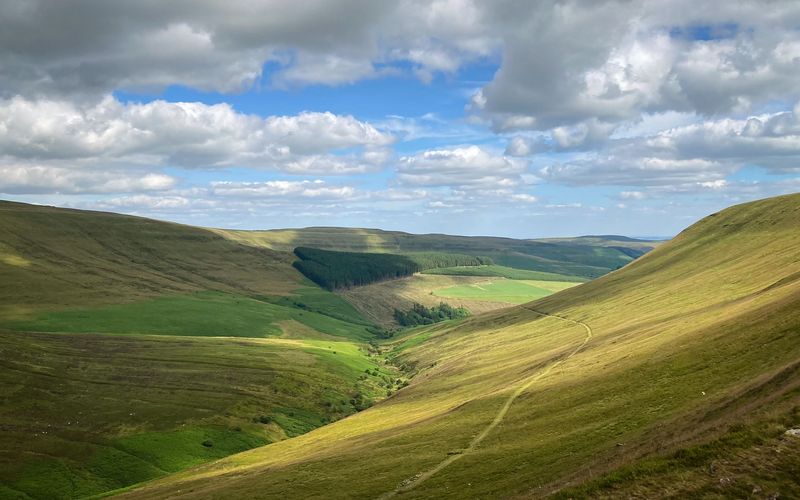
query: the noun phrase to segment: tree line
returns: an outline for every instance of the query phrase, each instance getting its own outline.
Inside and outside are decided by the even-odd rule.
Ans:
[[[419,303],[414,303],[409,311],[402,311],[398,309],[394,309],[394,318],[401,326],[408,327],[422,325],[426,325],[452,319],[464,318],[470,315],[468,310],[463,307],[453,307],[443,302],[438,305],[429,308]]]
[[[298,247],[293,251],[299,259],[292,265],[310,279],[322,287],[331,290],[364,285],[378,281],[403,277],[423,270],[443,267],[487,265],[492,263],[491,258],[476,256],[430,252],[424,252],[402,255],[396,254],[343,252],[304,247]]]

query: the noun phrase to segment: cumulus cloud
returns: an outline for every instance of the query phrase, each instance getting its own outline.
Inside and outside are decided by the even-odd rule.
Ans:
[[[175,103],[160,101],[124,104],[109,96],[97,104],[82,106],[66,101],[32,100],[16,97],[0,103],[0,148],[6,156],[19,159],[52,160],[77,160],[88,159],[190,168],[211,168],[242,166],[288,171],[294,173],[339,174],[374,170],[388,157],[384,149],[392,143],[392,137],[353,117],[326,113],[306,112],[291,116],[272,116],[264,118],[238,113],[227,104]],[[361,153],[335,156],[329,153],[345,149],[361,148]]]
[[[800,34],[796,30],[800,9],[796,2],[782,1],[771,2],[768,9],[760,2],[705,2],[700,7],[696,2],[620,1],[571,1],[538,2],[535,9],[498,8],[492,11],[495,25],[504,27],[503,63],[495,78],[473,97],[472,109],[490,118],[498,130],[529,128],[542,130],[578,124],[592,119],[613,123],[634,119],[645,113],[668,111],[695,111],[705,115],[748,110],[753,104],[799,94],[800,70],[796,62],[800,53]]]
[[[430,186],[448,186],[466,188],[508,188],[521,184],[521,175],[526,171],[527,163],[519,159],[491,153],[477,146],[469,146],[446,149],[427,150],[412,156],[401,157],[397,169],[400,182],[407,185]]]
[[[78,170],[60,167],[37,165],[0,165],[0,192],[10,194],[36,194],[47,193],[70,194],[101,194],[146,191],[161,191],[173,188],[177,180],[173,177],[158,173],[149,173],[139,174],[130,172],[88,169]]]
[[[354,199],[357,191],[351,186],[331,186],[321,180],[313,180],[291,181],[275,180],[277,181],[253,182],[236,182],[222,181],[212,183],[210,193],[217,196],[248,198],[260,198],[265,199],[281,197],[291,197],[308,198],[320,200],[325,199]]]
[[[13,0],[5,3],[0,16],[0,91],[12,95],[101,95],[115,89],[140,90],[156,89],[177,83],[199,89],[229,92],[244,89],[266,78],[281,84],[343,84],[376,75],[375,65],[388,66],[410,65],[424,80],[438,72],[454,72],[465,62],[491,53],[497,45],[495,38],[483,31],[481,10],[474,2],[458,0],[376,2],[369,0],[305,1],[300,9],[294,0],[231,0],[224,2],[209,0],[178,0],[167,3],[147,1],[110,4],[102,0],[87,0],[76,4],[45,0]],[[273,63],[271,74],[263,75],[264,63]]]
[[[636,186],[681,186],[696,189],[724,189],[727,185],[726,177],[744,166],[757,166],[777,174],[800,173],[800,105],[792,111],[767,114],[738,119],[724,118],[675,127],[650,136],[621,139],[613,142],[608,148],[601,150],[586,158],[569,162],[554,163],[541,169],[539,173],[545,179],[574,185],[605,184]]]

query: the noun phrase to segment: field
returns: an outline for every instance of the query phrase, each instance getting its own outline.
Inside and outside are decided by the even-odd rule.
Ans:
[[[760,446],[783,447],[788,458],[796,455],[800,440],[782,436],[787,427],[797,426],[796,406],[800,405],[800,346],[797,342],[800,319],[800,194],[737,206],[707,218],[624,269],[528,304],[487,313],[467,320],[408,331],[385,346],[394,362],[416,371],[410,385],[375,407],[298,437],[231,456],[209,465],[187,470],[127,492],[128,498],[160,498],[181,492],[182,497],[349,497],[392,498],[537,497],[553,494],[597,496],[643,492],[704,492],[709,496],[730,497],[759,485],[766,495],[792,496],[796,489],[796,462],[771,458],[776,467],[758,464]]]
[[[500,277],[509,279],[572,282],[578,283],[586,281],[585,278],[520,269],[496,265],[485,265],[483,266],[464,266],[433,269],[423,271],[423,274],[441,275],[466,276]]]
[[[504,303],[505,304],[520,304],[532,301],[566,289],[578,284],[574,282],[499,279],[495,280],[487,280],[465,285],[458,285],[435,290],[433,295],[444,298],[452,298]]]
[[[380,324],[387,326],[397,326],[393,316],[394,309],[409,310],[415,302],[430,307],[437,306],[441,301],[455,307],[466,307],[473,315],[513,305],[495,300],[482,300],[465,297],[441,297],[437,292],[452,287],[470,286],[488,281],[483,277],[416,274],[407,278],[377,283],[338,292],[336,293],[349,302],[365,316]]]

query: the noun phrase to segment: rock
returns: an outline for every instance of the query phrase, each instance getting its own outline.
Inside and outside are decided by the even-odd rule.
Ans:
[[[791,428],[793,429],[788,429],[785,433],[785,435],[795,437],[800,437],[800,428]]]

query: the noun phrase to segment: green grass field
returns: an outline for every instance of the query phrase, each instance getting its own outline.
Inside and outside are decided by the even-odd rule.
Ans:
[[[798,443],[777,437],[789,426],[797,426],[795,407],[800,406],[797,372],[800,360],[800,194],[737,206],[705,219],[624,269],[523,306],[482,314],[455,324],[440,324],[407,332],[388,344],[392,360],[417,372],[409,386],[375,407],[298,437],[231,456],[211,465],[187,470],[126,493],[129,498],[161,498],[181,492],[182,497],[261,497],[456,498],[539,497],[564,491],[580,496],[669,492],[678,482],[681,490],[723,498],[739,495],[747,478],[758,478],[770,491],[789,498],[796,489],[795,462],[758,464],[759,444],[789,446],[785,456],[794,457]],[[694,471],[707,470],[711,461],[731,475],[726,482]],[[480,445],[469,446],[480,435]]]
[[[464,266],[433,269],[423,271],[423,274],[439,275],[464,276],[499,277],[510,279],[521,280],[556,281],[565,282],[583,282],[587,279],[579,277],[520,269],[496,265],[486,265],[484,266]]]
[[[488,280],[472,284],[449,287],[435,290],[434,295],[444,298],[452,298],[467,299],[514,304],[520,304],[541,298],[576,285],[575,282],[517,280],[502,279],[495,281]]]
[[[136,302],[83,309],[73,308],[43,313],[30,320],[11,321],[0,325],[10,329],[24,331],[175,335],[189,336],[242,337],[292,336],[292,329],[285,326],[289,321],[299,323],[321,334],[358,340],[371,339],[372,335],[367,332],[364,319],[358,317],[354,311],[343,308],[342,316],[352,315],[360,323],[353,323],[317,312],[289,306],[287,302],[304,300],[310,304],[318,304],[322,310],[332,302],[338,302],[333,294],[324,300],[313,301],[313,296],[307,293],[292,297],[282,297],[274,299],[278,304],[237,295],[218,292],[199,292],[189,295],[169,295]]]

